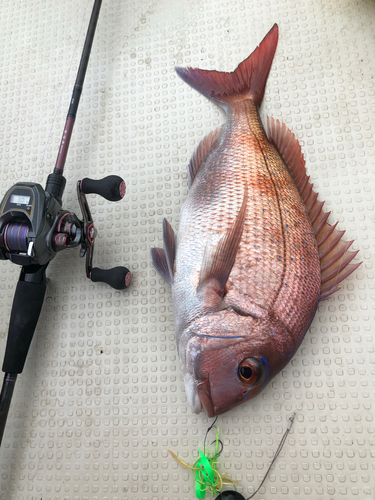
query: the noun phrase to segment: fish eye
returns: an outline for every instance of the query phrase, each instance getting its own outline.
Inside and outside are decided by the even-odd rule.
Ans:
[[[247,358],[241,362],[238,367],[238,375],[241,382],[247,385],[252,385],[259,381],[263,374],[263,368],[261,363],[258,359],[254,358]]]

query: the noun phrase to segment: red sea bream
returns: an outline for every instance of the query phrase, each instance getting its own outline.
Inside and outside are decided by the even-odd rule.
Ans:
[[[189,194],[182,208],[177,237],[168,221],[163,222],[163,248],[153,248],[151,252],[155,268],[172,288],[174,315],[178,348],[188,401],[193,411],[199,413],[203,407],[210,417],[220,414],[257,395],[292,358],[309,328],[319,303],[337,290],[337,285],[360,265],[350,263],[357,253],[347,251],[352,242],[341,241],[344,232],[327,223],[328,215],[323,209],[323,202],[319,202],[306,174],[305,164],[298,141],[286,127],[273,119],[268,119],[268,131],[266,135],[258,113],[278,40],[278,28],[276,24],[254,52],[231,73],[176,67],[177,74],[192,87],[222,107],[227,115],[227,122],[201,141],[188,166]]]

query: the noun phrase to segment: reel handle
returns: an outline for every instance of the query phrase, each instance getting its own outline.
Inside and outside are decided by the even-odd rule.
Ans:
[[[129,270],[125,267],[121,266],[106,270],[104,270],[96,267],[92,269],[90,277],[93,282],[105,282],[113,288],[117,290],[122,290],[126,288],[130,285],[131,279],[131,274]]]
[[[111,175],[99,180],[95,180],[88,178],[84,178],[81,182],[80,186],[82,193],[87,194],[98,194],[108,200],[113,202],[121,200],[124,196],[126,191],[126,186],[124,180],[120,177],[116,175]]]

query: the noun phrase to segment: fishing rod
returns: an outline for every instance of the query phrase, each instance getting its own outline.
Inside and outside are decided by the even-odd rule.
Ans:
[[[78,71],[54,170],[48,177],[45,190],[39,183],[18,182],[8,190],[0,205],[0,260],[8,260],[22,266],[13,301],[3,366],[4,379],[0,397],[0,445],[2,440],[15,384],[18,374],[22,373],[30,345],[43,305],[46,288],[46,270],[50,262],[60,251],[80,246],[80,257],[86,256],[86,276],[94,282],[102,281],[119,291],[130,285],[131,275],[127,267],[116,267],[107,271],[93,266],[93,254],[95,238],[97,234],[85,194],[98,194],[110,201],[119,201],[124,197],[126,188],[123,179],[116,175],[111,175],[100,180],[85,178],[77,182],[77,195],[82,215],[82,219],[62,207],[62,198],[66,183],[63,173],[90,55],[101,6],[103,0],[95,0],[88,28]]]

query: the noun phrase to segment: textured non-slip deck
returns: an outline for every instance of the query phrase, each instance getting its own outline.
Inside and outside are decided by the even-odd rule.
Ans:
[[[210,421],[204,414],[195,416],[187,405],[175,342],[170,290],[152,268],[149,248],[162,244],[162,219],[165,215],[177,229],[180,209],[187,195],[187,163],[201,138],[224,121],[223,111],[182,82],[173,71],[175,65],[232,71],[256,46],[276,21],[281,33],[261,112],[265,124],[267,114],[287,124],[300,140],[309,174],[332,216],[360,252],[355,262],[364,261],[361,267],[343,283],[341,291],[319,306],[316,317],[294,359],[257,398],[218,418],[224,448],[219,469],[239,481],[239,489],[246,498],[257,488],[267,469],[293,411],[297,418],[280,456],[255,500],[375,500],[375,347],[374,306],[375,226],[375,3],[371,0],[259,0],[154,0],[148,1],[104,0],[66,166],[65,207],[80,214],[75,192],[77,179],[119,174],[126,180],[127,192],[123,202],[112,203],[93,195],[88,196],[98,234],[93,262],[103,269],[125,264],[133,273],[132,287],[122,292],[88,280],[78,250],[60,253],[48,268],[49,281],[44,307],[23,374],[18,378],[0,455],[0,499],[9,500],[194,500],[194,478],[167,453],[169,448],[190,465],[196,460]],[[0,197],[17,181],[40,182],[42,186],[53,169],[93,1],[89,0],[1,0],[0,11]],[[3,356],[13,296],[19,273],[18,266],[0,261],[0,356]]]

